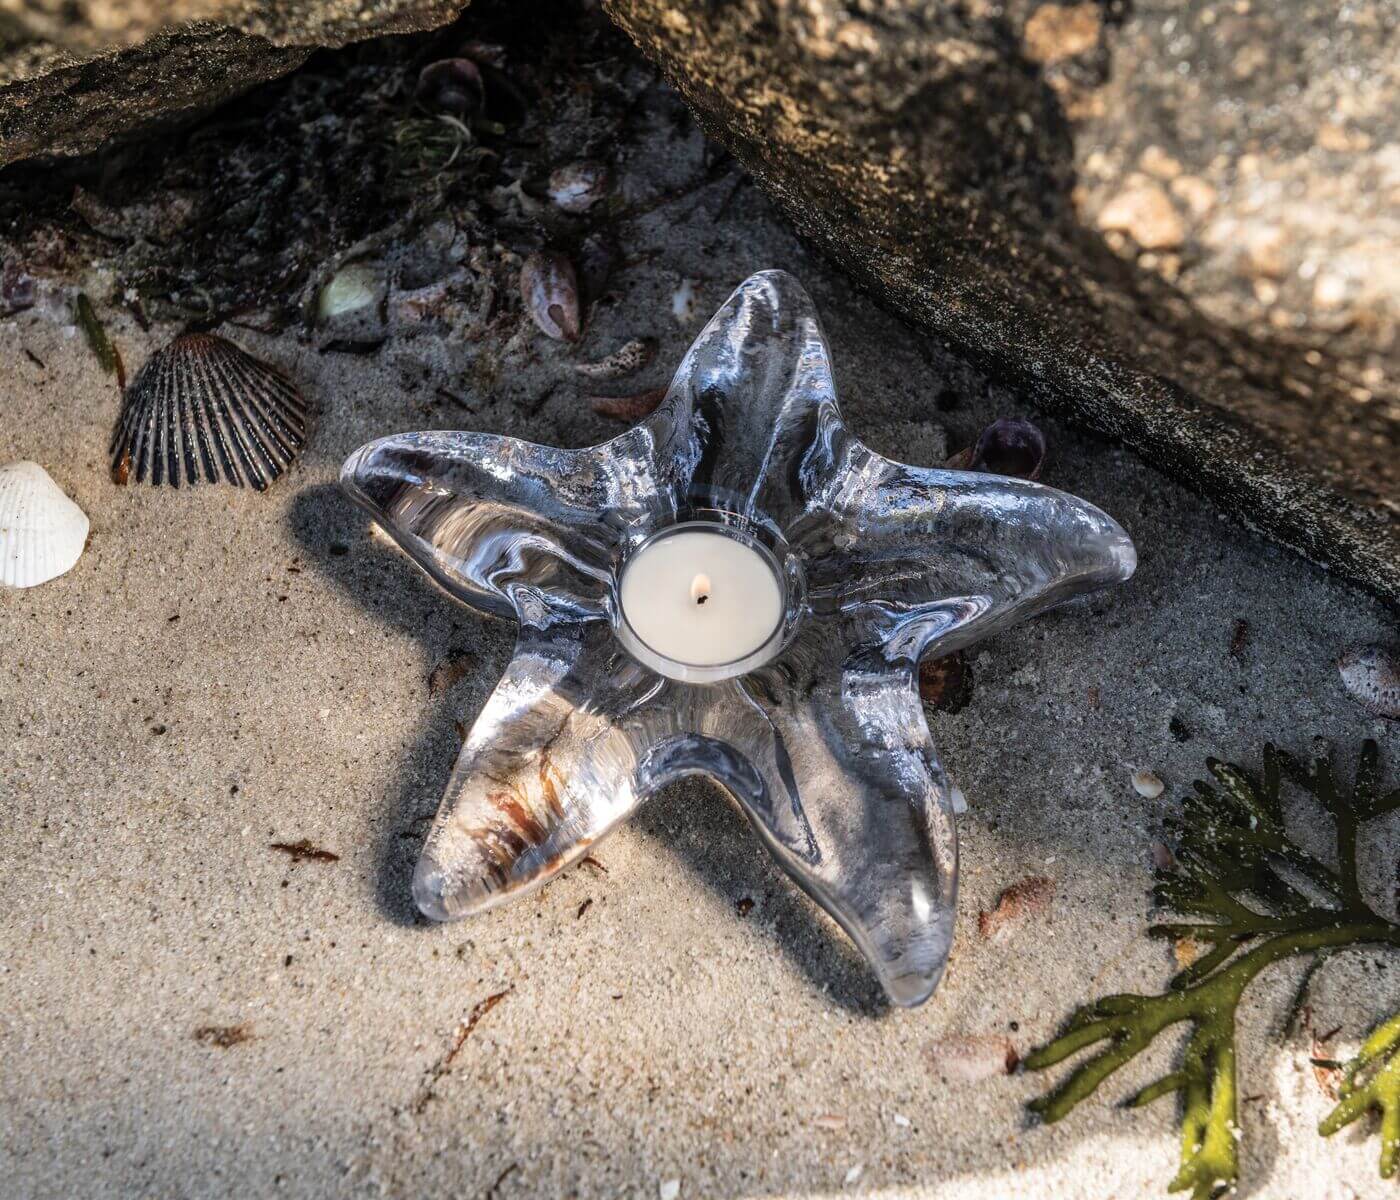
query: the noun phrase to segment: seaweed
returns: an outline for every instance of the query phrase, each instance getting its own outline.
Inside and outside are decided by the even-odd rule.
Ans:
[[[83,332],[86,341],[103,372],[107,374],[117,374],[119,386],[124,388],[124,373],[118,352],[108,336],[86,293],[78,292],[73,304],[75,320]]]
[[[1077,1010],[1058,1036],[1026,1057],[1025,1069],[1042,1071],[1094,1046],[1094,1052],[1048,1093],[1031,1102],[1031,1110],[1048,1124],[1062,1119],[1169,1028],[1185,1022],[1191,1031],[1179,1066],[1137,1092],[1127,1103],[1134,1108],[1171,1094],[1181,1097],[1181,1167],[1167,1189],[1205,1200],[1233,1187],[1239,1175],[1235,1028],[1240,998],[1256,976],[1275,963],[1304,955],[1314,959],[1303,987],[1329,953],[1366,943],[1400,948],[1400,925],[1367,903],[1357,875],[1357,838],[1361,826],[1400,807],[1400,787],[1383,792],[1378,745],[1370,739],[1363,744],[1350,788],[1340,783],[1331,753],[1305,763],[1267,744],[1259,774],[1213,759],[1206,762],[1213,782],[1198,781],[1169,830],[1178,845],[1175,864],[1157,872],[1156,903],[1186,919],[1149,927],[1152,937],[1196,940],[1208,949],[1174,976],[1162,995],[1108,995]],[[1344,1070],[1339,1102],[1318,1128],[1326,1137],[1375,1109],[1381,1113],[1380,1174],[1389,1178],[1400,1165],[1400,1016],[1399,1012],[1379,1025]],[[1335,864],[1314,856],[1288,837],[1280,792],[1286,780],[1309,794],[1330,814],[1335,830]]]

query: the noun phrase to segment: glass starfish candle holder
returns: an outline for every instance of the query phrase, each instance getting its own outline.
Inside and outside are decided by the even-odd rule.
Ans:
[[[514,658],[467,736],[412,881],[418,908],[439,921],[479,913],[537,887],[585,853],[653,792],[681,776],[705,774],[733,795],[776,860],[850,934],[895,1004],[918,1005],[935,990],[951,945],[957,878],[957,844],[947,778],[936,756],[915,686],[919,658],[949,653],[1076,594],[1129,578],[1136,560],[1125,531],[1092,504],[1030,481],[900,464],[872,452],[849,431],[838,412],[829,351],[811,300],[792,276],[771,270],[751,277],[734,292],[688,351],[660,407],[642,423],[601,446],[568,451],[489,434],[419,431],[368,443],[345,462],[342,485],[439,585],[471,607],[519,622]]]

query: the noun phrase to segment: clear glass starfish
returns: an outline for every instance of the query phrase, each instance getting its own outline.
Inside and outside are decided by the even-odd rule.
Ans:
[[[957,845],[947,779],[935,753],[915,685],[919,658],[949,653],[1079,593],[1129,578],[1137,561],[1132,543],[1111,517],[1071,495],[1018,479],[903,465],[874,454],[849,431],[838,412],[829,351],[810,298],[791,275],[769,270],[739,286],[693,344],[656,413],[605,445],[576,450],[549,448],[492,434],[413,432],[369,443],[346,460],[341,484],[430,575],[460,602],[519,622],[516,653],[464,744],[415,873],[412,890],[420,910],[439,921],[481,912],[538,886],[583,855],[652,792],[683,775],[706,774],[734,795],[781,866],[847,930],[896,1004],[916,1005],[935,989],[951,946],[957,878]],[[791,587],[781,650],[758,668],[710,683],[683,682],[645,667],[619,640],[618,574],[627,555],[657,530],[715,508],[755,529],[784,565]]]

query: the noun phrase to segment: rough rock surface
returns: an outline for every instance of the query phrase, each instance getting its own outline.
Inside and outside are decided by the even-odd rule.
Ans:
[[[292,71],[319,47],[338,47],[374,36],[432,29],[452,21],[468,0],[316,0],[301,5],[275,0],[164,0],[152,4],[123,0],[82,6],[77,17],[64,6],[21,0],[16,7],[0,9],[0,165],[37,156],[83,154],[154,120],[193,115],[214,108],[254,86]]]
[[[1396,143],[1395,8],[1382,0],[1337,6],[1316,0],[1252,7],[1248,0],[1179,5],[1156,2],[847,5],[831,0],[744,0],[704,7],[663,0],[607,0],[605,8],[675,82],[711,134],[734,151],[799,227],[895,311],[974,355],[984,368],[1049,408],[1120,439],[1289,546],[1400,601],[1400,396],[1395,369],[1400,302],[1400,150]]]

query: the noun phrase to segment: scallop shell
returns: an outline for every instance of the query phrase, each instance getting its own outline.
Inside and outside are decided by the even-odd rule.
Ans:
[[[111,445],[113,478],[120,483],[150,481],[153,485],[224,481],[263,490],[286,470],[306,442],[308,410],[299,393],[281,374],[225,339],[211,334],[185,334],[151,356],[128,389]]]
[[[90,522],[80,508],[64,493],[41,466],[28,460],[0,466],[0,585],[23,588],[34,586],[63,575],[76,564],[86,545]]]

